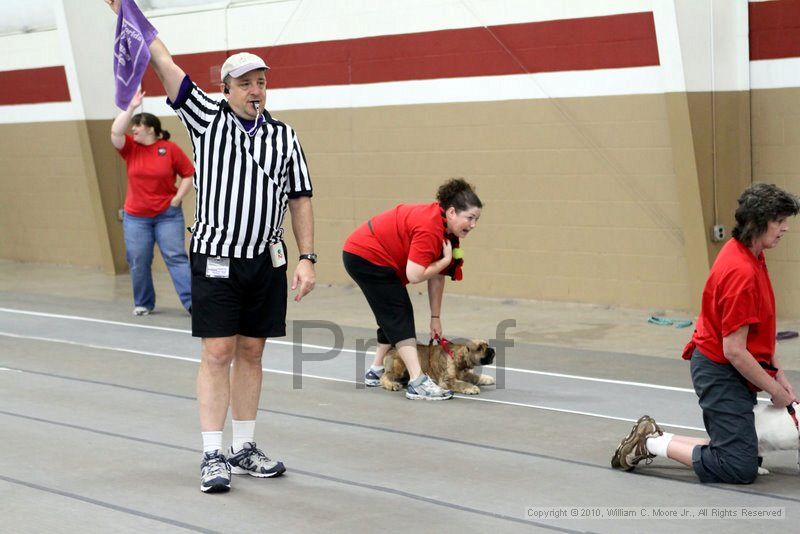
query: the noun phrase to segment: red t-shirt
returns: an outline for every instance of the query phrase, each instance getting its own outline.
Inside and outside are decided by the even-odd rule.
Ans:
[[[702,295],[701,311],[693,337],[683,354],[684,359],[689,359],[694,345],[703,354],[717,363],[730,364],[723,352],[722,338],[733,333],[743,326],[749,325],[746,347],[756,360],[771,365],[775,347],[776,331],[775,299],[763,253],[756,258],[749,249],[735,239],[730,239],[722,248],[712,267]]]
[[[427,268],[432,263],[442,257],[442,248],[445,232],[439,203],[430,204],[402,204],[370,219],[369,223],[362,224],[348,237],[343,247],[344,251],[357,255],[374,264],[393,268],[404,285],[409,283],[405,273],[408,260]]]
[[[124,208],[126,213],[142,217],[153,217],[165,211],[177,191],[175,175],[187,178],[194,174],[193,164],[185,154],[175,143],[160,139],[151,145],[145,145],[135,142],[131,135],[125,135],[125,145],[117,150],[126,162],[128,179],[126,198]]]

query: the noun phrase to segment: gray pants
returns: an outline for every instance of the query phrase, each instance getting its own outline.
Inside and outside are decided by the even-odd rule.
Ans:
[[[758,442],[755,426],[753,408],[757,396],[747,388],[741,376],[733,366],[716,363],[695,350],[691,359],[691,376],[703,415],[704,424],[710,438],[710,445],[695,446],[692,455],[693,468],[701,482],[718,482],[740,484],[750,484],[756,479],[758,470]]]

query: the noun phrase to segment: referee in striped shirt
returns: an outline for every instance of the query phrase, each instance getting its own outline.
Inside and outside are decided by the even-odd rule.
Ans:
[[[168,101],[188,130],[194,151],[196,203],[191,243],[192,292],[192,336],[202,337],[202,356],[196,384],[204,452],[201,464],[201,491],[211,493],[229,491],[231,473],[266,478],[282,474],[286,470],[280,461],[271,460],[255,443],[254,430],[262,383],[261,358],[267,337],[284,336],[287,299],[286,249],[282,239],[284,215],[288,206],[300,256],[292,278],[292,289],[297,290],[295,301],[299,301],[314,288],[316,256],[313,251],[312,187],[303,151],[293,128],[271,117],[265,109],[267,64],[258,56],[243,52],[229,57],[222,66],[220,86],[225,98],[219,101],[205,93],[176,65],[164,44],[156,37],[150,45],[151,65],[167,91]],[[230,404],[233,422],[233,443],[225,455],[222,450],[222,433]],[[105,0],[117,14],[122,0]]]

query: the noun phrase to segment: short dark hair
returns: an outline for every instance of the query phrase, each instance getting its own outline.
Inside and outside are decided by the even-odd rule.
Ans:
[[[769,222],[778,220],[797,215],[800,210],[800,204],[796,196],[787,192],[773,184],[759,183],[754,183],[745,190],[738,199],[738,207],[735,213],[736,225],[732,231],[732,236],[746,246],[751,246],[754,240],[766,232]]]
[[[436,198],[439,204],[446,210],[450,207],[454,207],[457,213],[474,207],[483,208],[482,202],[474,191],[474,187],[462,178],[452,178],[439,187]]]
[[[152,127],[157,138],[165,140],[170,139],[170,133],[167,131],[162,129],[160,121],[155,115],[148,113],[140,113],[133,115],[131,121],[133,125],[143,125],[147,127]]]

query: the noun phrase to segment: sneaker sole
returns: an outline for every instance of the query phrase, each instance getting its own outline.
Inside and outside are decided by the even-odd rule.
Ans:
[[[373,382],[365,380],[364,383],[367,387],[377,387],[381,385],[380,382],[381,381],[375,381]]]
[[[636,466],[632,466],[625,468],[623,468],[619,460],[621,456],[621,449],[624,443],[624,442],[619,445],[611,459],[611,464],[612,468],[618,469],[622,469],[625,471],[632,471]]]
[[[226,485],[220,484],[206,487],[201,484],[200,488],[203,493],[224,493],[230,491],[230,482]]]
[[[623,467],[620,461],[621,455],[621,450],[625,444],[635,437],[636,430],[642,418],[641,418],[635,422],[630,432],[620,443],[611,459],[611,468],[622,469],[628,472],[633,471],[636,466]],[[653,421],[655,427],[657,431],[662,432],[659,426]]]
[[[447,396],[436,397],[430,396],[417,395],[415,394],[413,395],[407,392],[406,393],[406,398],[412,400],[418,400],[441,401],[453,399],[453,395]]]
[[[267,478],[276,477],[282,475],[286,471],[285,467],[281,464],[280,468],[274,472],[266,473],[260,473],[248,470],[243,468],[231,466],[231,473],[237,475],[248,475],[260,478]]]
[[[634,436],[636,429],[638,425],[638,420],[633,426],[631,430],[627,436],[622,440],[615,451],[614,455],[612,456],[611,463],[612,468],[621,469],[628,471],[632,470],[634,467],[623,468],[620,461],[621,455],[621,450],[626,443]]]

